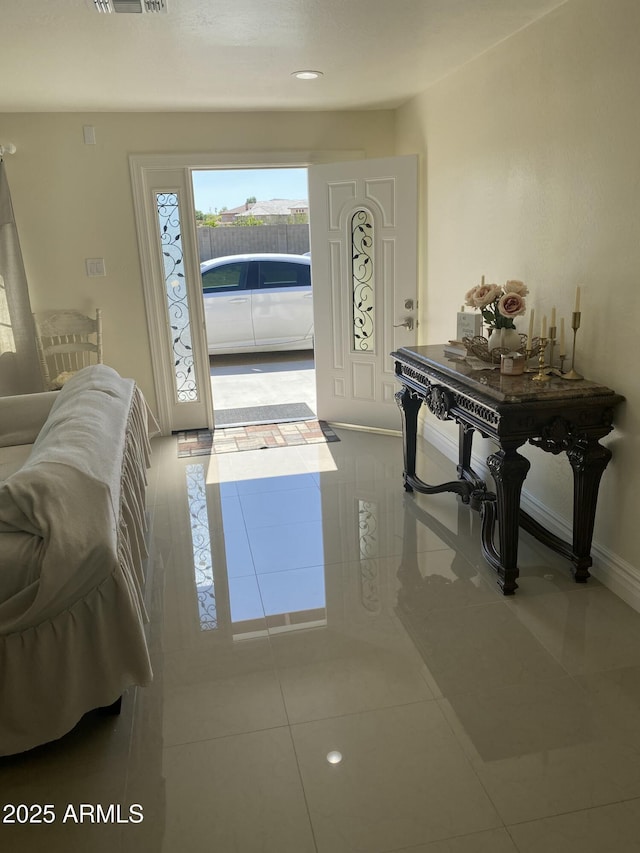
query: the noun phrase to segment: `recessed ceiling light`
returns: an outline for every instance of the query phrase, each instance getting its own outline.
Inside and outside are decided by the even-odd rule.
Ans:
[[[318,71],[314,70],[302,70],[295,72],[291,75],[302,80],[309,80],[316,79],[323,76],[323,72]]]

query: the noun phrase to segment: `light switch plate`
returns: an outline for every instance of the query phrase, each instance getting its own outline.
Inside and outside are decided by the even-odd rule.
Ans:
[[[94,277],[106,276],[105,262],[103,258],[92,258],[85,260],[87,276]]]

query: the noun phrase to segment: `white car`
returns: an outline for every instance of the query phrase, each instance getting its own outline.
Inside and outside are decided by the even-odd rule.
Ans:
[[[200,266],[204,300],[208,348],[209,354],[258,351],[311,349],[313,345],[313,318],[310,257],[301,255],[265,253],[225,256],[202,262]]]

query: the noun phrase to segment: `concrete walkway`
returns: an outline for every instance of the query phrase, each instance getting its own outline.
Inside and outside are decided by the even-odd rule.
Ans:
[[[315,375],[313,351],[254,353],[210,357],[210,370],[214,408],[214,420],[216,411],[253,407],[300,403],[305,404],[315,413],[316,409]]]

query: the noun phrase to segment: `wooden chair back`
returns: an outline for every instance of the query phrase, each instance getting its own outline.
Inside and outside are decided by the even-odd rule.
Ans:
[[[45,388],[50,389],[61,387],[66,377],[91,364],[103,363],[101,309],[97,308],[95,318],[90,317],[72,309],[58,309],[34,313],[37,345]]]

